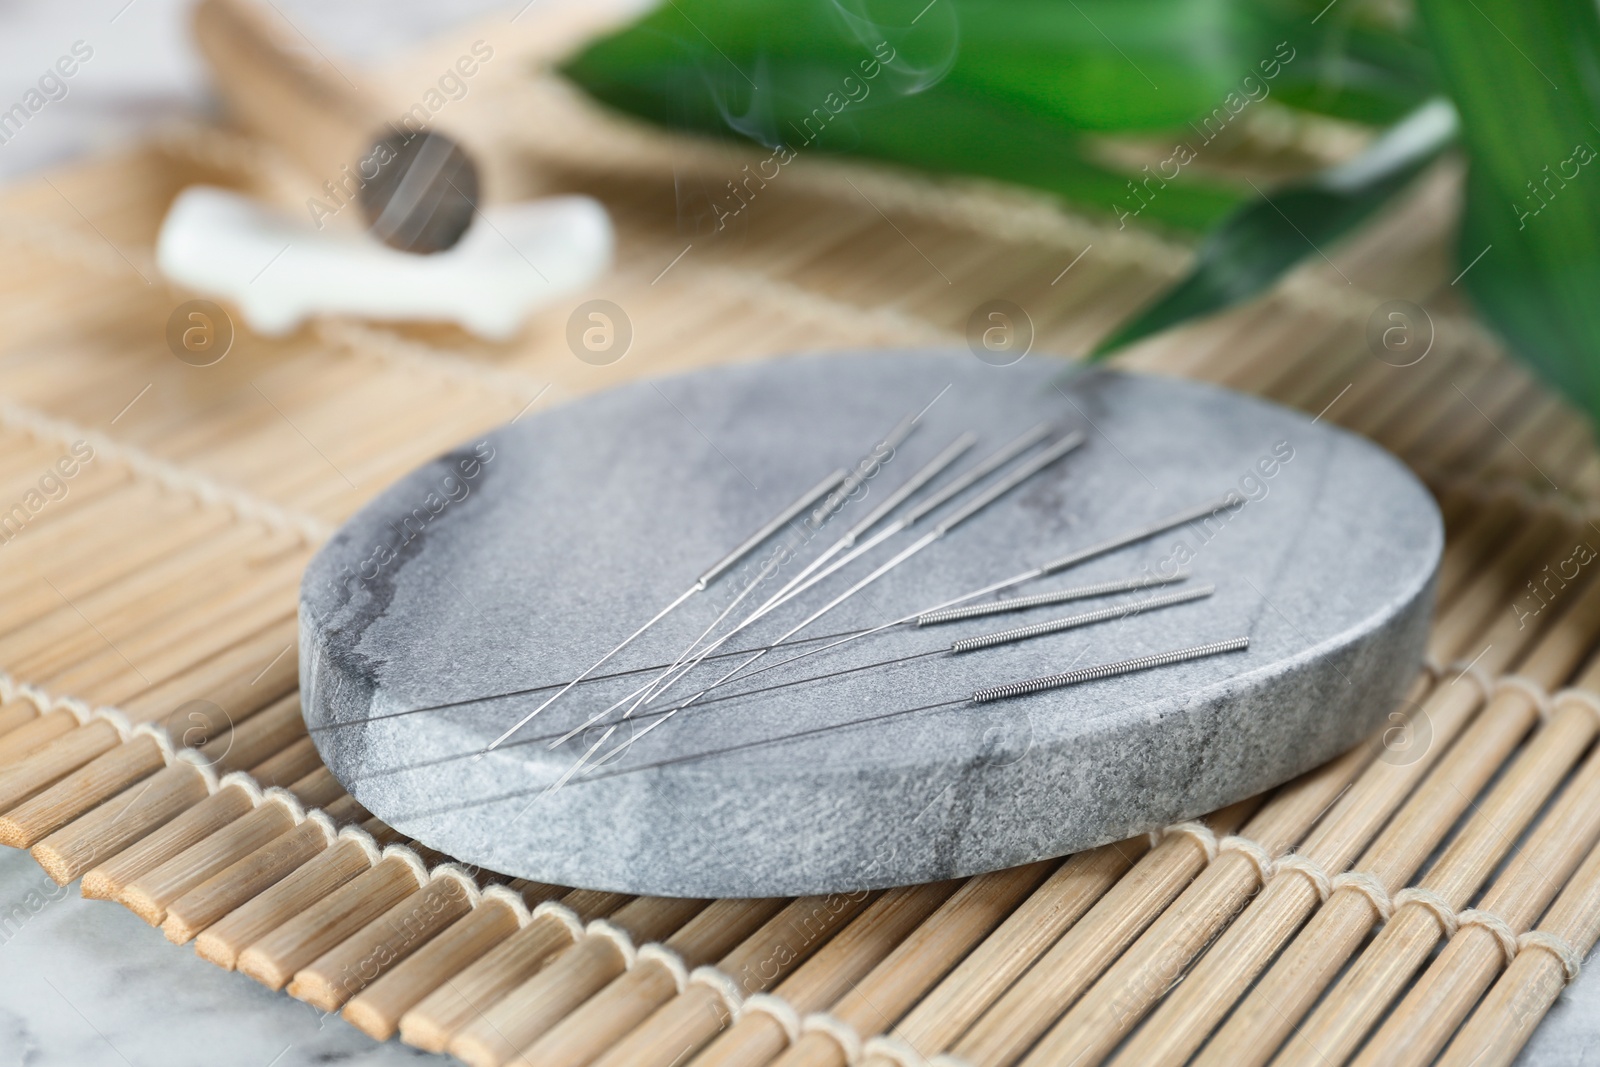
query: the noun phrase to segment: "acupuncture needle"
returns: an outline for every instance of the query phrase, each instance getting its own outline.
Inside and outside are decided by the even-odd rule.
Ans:
[[[374,718],[396,717],[448,709],[487,701],[511,698],[549,690],[553,688],[559,689],[552,699],[533,711],[527,718],[531,719],[575,684],[584,681],[607,680],[625,675],[659,671],[670,664],[641,667],[606,675],[592,676],[594,670],[628,643],[624,642],[582,675],[566,683],[552,683],[468,698],[460,700],[408,709],[397,712],[313,728],[324,729],[347,725],[358,725]],[[960,448],[951,447],[917,473],[906,485],[897,489],[891,498],[896,506],[913,492],[939,473],[971,445],[967,444]],[[773,645],[763,645],[758,647],[727,651],[703,658],[724,658],[747,654],[753,651],[768,651]],[[846,634],[836,633],[793,640],[787,644],[796,645],[837,638]],[[876,523],[888,509],[881,504],[869,517]],[[865,520],[852,529],[852,535],[857,536],[869,525]],[[507,735],[525,725],[526,719],[511,728]],[[932,405],[931,401],[918,415],[918,420]],[[631,699],[639,694],[637,690],[624,699]],[[496,747],[505,740],[503,736],[491,747]],[[642,633],[642,629],[627,640],[633,640]],[[669,609],[686,598],[680,596]],[[664,616],[659,615],[652,623]],[[964,435],[958,441],[966,440]]]
[[[727,610],[700,636],[686,653],[651,680],[564,734],[552,747],[559,745],[630,701],[642,702],[668,681],[675,671],[685,673],[712,656],[719,647],[770,611],[798,595],[852,561],[860,552],[850,554],[823,573],[815,573],[837,554],[856,545],[859,538],[971,448],[978,438],[971,431],[964,433],[915,473],[843,536],[730,631],[717,639],[684,667],[685,662],[708,633],[728,615]],[[859,550],[864,552],[879,543],[876,539]],[[1015,441],[1008,448],[1016,447]]]
[[[559,688],[566,683],[554,682],[514,690],[463,698],[447,702],[409,708],[367,716],[308,726],[309,734],[361,725],[375,721],[460,708],[478,704],[547,692]],[[608,673],[594,674],[582,680],[582,684],[594,684],[662,670],[669,664],[658,663]],[[833,640],[862,630],[850,631],[837,631],[829,634],[798,638],[786,643],[783,647],[798,646],[818,641]],[[778,646],[756,645],[720,652],[709,659],[727,659]],[[547,740],[555,734],[547,734],[537,738]]]
[[[1124,533],[1056,558],[1029,570],[879,626],[845,635],[837,640],[758,669],[746,676],[746,680],[767,672],[891,628],[913,622],[924,616],[931,616],[978,598],[1060,571],[1147,539],[1160,533],[1210,515],[1232,504],[1227,496],[1198,506],[1187,508]],[[745,662],[690,698],[686,705],[726,683],[773,647],[781,645],[796,632],[792,630],[766,649],[757,651]]]
[[[692,654],[701,641],[719,625],[746,595],[755,588],[768,572],[766,567],[760,572],[735,599],[689,646],[664,672],[641,689],[627,695],[618,704],[604,710],[598,717],[602,717],[621,704],[636,698],[643,699],[641,693],[648,694]],[[920,423],[923,417],[952,387],[948,384],[919,411],[904,418],[874,450],[885,449],[891,452],[901,444]],[[955,451],[942,465],[930,464],[909,482],[911,489],[897,492],[890,498],[898,503],[955,458],[964,449]],[[841,484],[850,486],[841,495],[845,499],[866,480],[859,474],[860,465]],[[819,559],[808,566],[798,578],[803,578],[826,562],[841,546],[836,545],[829,548]],[[869,515],[867,520],[852,528],[852,534],[873,524],[888,510],[881,505]],[[797,580],[791,580],[780,593],[787,591],[795,585]],[[853,543],[851,534],[847,534],[845,539]]]
[[[678,657],[640,691],[647,692],[659,679],[668,675],[693,653],[695,648],[726,619],[749,594],[754,591],[771,572],[770,561],[751,578],[737,595],[689,645]],[[917,427],[921,412],[905,415],[873,448],[873,453],[896,450]],[[829,493],[844,501],[866,480],[859,464]]]
[[[918,541],[778,639],[784,641],[838,605],[1027,479],[1083,443],[1082,432],[1073,432],[1023,464],[959,508]],[[845,560],[894,533],[903,530],[1028,449],[1049,433],[1049,425],[1041,422],[958,477],[846,556]],[[698,659],[653,692],[641,696],[574,763],[572,769],[550,789],[559,789],[572,774],[576,774],[642,703],[654,699],[688,673],[698,663]],[[765,652],[759,652],[729,672],[701,694],[731,679]],[[753,620],[748,617],[734,632]]]
[[[900,625],[930,626],[1001,613],[1016,612],[1054,604],[1142,590],[1186,581],[1188,575],[1181,572],[1170,576],[1146,576],[1095,583],[1024,597],[1004,598],[988,603],[928,612]],[[544,692],[561,687],[557,682],[513,690],[310,726],[308,732],[316,733],[362,725],[375,721],[446,710]],[[852,630],[800,637],[781,644],[767,644],[720,651],[708,656],[708,660],[747,656],[757,651],[767,651],[838,639],[866,632],[867,627]],[[671,664],[660,663],[589,676],[583,684],[593,684],[661,671]],[[558,732],[539,735],[531,739],[547,741],[562,735]]]
[[[779,640],[788,639],[915,555],[929,546],[1037,473],[1082,445],[1085,435],[1075,431],[1063,437],[982,492],[937,524],[933,530],[916,541],[789,630]],[[616,730],[614,723],[551,789],[559,789]],[[766,653],[758,652],[690,699],[687,703],[728,682]],[[937,499],[938,494],[890,527],[901,524],[909,525],[945,501]],[[969,480],[961,489],[973,483]]]
[[[1016,577],[940,603],[887,624],[795,639],[716,653],[706,659],[721,659],[823,641],[833,642],[804,655],[826,651],[849,641],[873,635],[891,627],[915,622],[921,615],[929,615],[1020,583]],[[1095,555],[1102,555],[1197,518],[1203,518],[1231,504],[1226,498],[1216,503],[1193,508],[1092,546]],[[499,693],[487,694],[439,704],[406,709],[372,718],[400,717],[543,692],[561,687],[564,683],[548,683]],[[602,675],[591,676],[581,680],[592,682],[661,670],[665,663]],[[1056,571],[1063,569],[1061,559],[1090,559],[1085,548],[1054,561]],[[787,665],[806,656],[796,656],[757,670],[750,677]],[[367,718],[313,727],[313,731],[366,723]],[[1031,579],[1037,573],[1031,570],[1023,580]],[[1181,580],[1181,574],[1171,580]]]
[[[1228,653],[1248,650],[1250,637],[1241,636],[1200,645],[1072,670],[1052,675],[979,689],[969,697],[851,720],[845,722],[757,740],[700,753],[693,753],[588,776],[581,781],[595,781],[777,743],[942,707],[964,705],[973,707],[1035,693],[1053,690]]]
[[[957,458],[965,448],[947,450],[917,473],[856,525],[837,543],[826,550],[780,591],[784,592],[824,564],[843,547],[850,547],[860,532],[876,524],[886,514]],[[920,410],[903,418],[874,449],[874,453],[893,453],[919,425],[922,419],[952,387],[952,383],[945,386]],[[757,584],[754,580],[740,594],[671,666],[676,667],[731,611]],[[841,484],[838,494],[843,501],[866,481],[859,463]],[[765,566],[757,576],[757,581],[764,579],[771,570]],[[967,447],[976,440],[976,435],[962,435],[968,440]]]
[[[752,697],[942,655],[961,655],[1002,645],[1016,643],[1109,621],[1116,621],[1206,598],[1214,594],[1215,585],[1204,585],[1177,593],[1124,603],[1026,626],[962,639],[936,648],[799,679],[793,679],[750,690],[742,690],[698,702],[697,707],[703,710],[713,705]],[[644,730],[594,762],[592,766],[600,766],[613,759],[634,742],[641,739],[663,721],[690,706],[685,704],[645,712],[637,718],[657,719]],[[461,753],[358,775],[353,781],[384,777],[467,758],[472,753]],[[507,748],[535,743],[554,735],[524,738],[510,743]]]
[[[769,613],[844,567],[892,536],[908,528],[977,482],[1035,445],[1050,433],[1050,424],[1040,422],[943,486],[939,490],[864,542],[857,543],[862,534],[877,524],[910,496],[971,447],[976,435],[963,434],[915,475],[910,482],[861,521],[840,541],[848,541],[846,554],[819,572],[799,575],[710,647],[716,647]]]
[[[622,704],[651,692],[683,664],[699,646],[771,572],[771,567],[763,567],[730,604],[690,644],[680,656],[649,682],[597,716],[602,717]],[[869,516],[804,568],[801,573],[787,583],[763,605],[763,609],[781,598],[840,551],[853,543],[858,531],[875,524],[886,511],[880,504]],[[897,503],[905,498],[907,485],[914,491],[959,456],[964,449],[947,450],[917,473],[889,499]],[[943,394],[942,390],[923,410],[902,420],[874,450],[898,448],[916,427],[922,416]],[[837,490],[845,498],[866,481],[857,467]],[[977,438],[971,434],[967,447]]]
[[[1185,581],[1189,575],[1179,573],[1171,576],[1145,576],[1089,584],[1031,596],[1000,599],[990,603],[929,613],[902,625],[929,626],[995,614],[1017,612],[1060,603],[1138,591]],[[370,722],[461,707],[549,691],[563,683],[551,683],[540,686],[406,709],[308,727],[308,733],[316,733],[366,724]],[[830,641],[866,631],[862,629],[800,637],[781,644],[750,646],[713,653],[708,659],[723,659],[749,655],[757,651],[785,648],[821,641]],[[591,675],[583,684],[593,684],[662,670],[669,664],[653,664],[610,673]],[[572,733],[557,731],[524,738],[503,747],[567,737]],[[768,692],[773,686],[754,690],[743,690],[726,698],[713,698],[705,703],[740,696]],[[592,717],[583,724],[585,729],[597,722],[599,717]]]
[[[939,655],[959,655],[1037,638],[1108,621],[1119,620],[1208,598],[1215,593],[1215,585],[1209,583],[1181,591],[1103,608],[1007,630],[956,640],[947,647],[852,669],[813,677],[804,681],[825,680],[862,669]],[[689,706],[687,702],[659,717],[646,728],[619,745],[594,765],[599,766],[611,760],[678,712]],[[752,695],[746,691],[730,694],[730,698]]]
[[[954,479],[864,542],[854,543],[865,531],[888,515],[893,508],[884,507],[892,501],[886,501],[848,534],[853,547],[824,570],[805,577],[804,582],[791,584],[747,617],[710,647],[715,648],[772,611],[838,571],[891,537],[909,528],[926,516],[1035,445],[1050,434],[1050,424],[1040,422]],[[970,447],[963,435],[925,468],[919,475],[938,465],[942,468]],[[891,502],[897,506],[910,496],[909,492]]]
[[[1058,674],[977,690],[972,695],[863,717],[768,738],[762,738],[717,749],[666,758],[648,763],[591,774],[578,781],[580,785],[678,764],[691,762],[934,710],[960,706],[977,707],[1000,700],[1072,686],[1248,649],[1250,644],[1248,635],[1069,671]],[[440,808],[408,813],[395,817],[396,822],[429,817],[521,798],[533,793],[552,791],[550,787],[536,786]]]
[[[484,752],[492,751],[533,718],[694,595],[703,591],[714,581],[796,517],[848,478],[848,472],[841,468],[832,472],[763,524],[698,577],[695,582],[648,621],[485,747]]]
[[[774,644],[782,643],[920,552],[1043,469],[1082,445],[1085,436],[1075,430],[1020,466],[938,523],[932,531],[917,540],[786,632]],[[859,547],[864,548],[908,527],[973,483],[976,478],[953,481],[945,490],[924,502]],[[714,688],[730,680],[767,653],[762,649],[709,687]],[[1044,427],[1036,427],[1000,452],[1005,452]],[[978,466],[986,473],[1000,466],[991,459]]]
[[[751,677],[901,625],[912,622],[921,616],[934,614],[1069,568],[1148,539],[1161,533],[1211,515],[1233,505],[1229,497],[1222,497],[1203,505],[1188,508],[1125,533],[1074,551],[1028,570],[880,625],[846,634],[834,641],[761,668],[754,672]]]

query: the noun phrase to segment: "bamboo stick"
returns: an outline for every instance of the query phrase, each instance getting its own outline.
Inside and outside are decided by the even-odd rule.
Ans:
[[[1468,645],[1494,618],[1515,616],[1505,609],[1515,600],[1527,575],[1535,569],[1534,560],[1539,559],[1547,546],[1569,531],[1553,512],[1536,513],[1508,542],[1499,546],[1495,557],[1473,583],[1462,591],[1452,605],[1454,609],[1439,616],[1429,637],[1430,648],[1452,648],[1469,658],[1477,653],[1466,649]],[[1498,668],[1479,664],[1488,673]],[[1520,634],[1527,627],[1517,627]]]
[[[0,817],[0,845],[18,848],[27,848],[127,788],[160,770],[166,762],[161,746],[151,736],[143,735],[112,748]]]
[[[344,1007],[343,1018],[375,1040],[384,1041],[398,1031],[401,1016],[473,962],[513,935],[519,929],[518,912],[511,904],[488,895],[477,907],[357,993]]]
[[[104,483],[103,491],[67,497],[61,510],[47,513],[53,537],[28,537],[27,532],[7,543],[7,554],[12,556],[20,569],[0,577],[0,592],[10,602],[37,583],[37,576],[28,571],[47,563],[61,568],[78,579],[71,588],[78,590],[87,570],[97,561],[100,569],[108,566],[106,547],[117,540],[107,528],[110,519],[127,515],[128,521],[115,532],[120,536],[149,534],[147,524],[180,522],[197,514],[196,502],[192,498],[179,500],[154,485],[134,479],[126,469],[120,469]],[[220,529],[225,521],[221,515],[212,515],[211,529]]]
[[[1507,528],[1519,515],[1520,501],[1510,492],[1495,493],[1484,505],[1473,510],[1465,526],[1449,544],[1441,559],[1436,585],[1438,601],[1441,607],[1450,603],[1459,589],[1471,576],[1472,569],[1483,561],[1492,547],[1501,540]]]
[[[102,857],[113,856],[171,821],[209,796],[205,775],[195,766],[181,759],[145,781],[127,787],[121,794],[93,808],[32,846],[32,855],[49,876],[60,885],[67,884],[92,867]]]
[[[116,729],[109,721],[95,720],[62,735],[25,757],[0,770],[0,811],[8,811],[23,801],[118,745],[122,741]]]
[[[282,989],[300,969],[307,966],[417,889],[427,879],[418,860],[404,855],[387,854],[369,869],[308,906],[240,951],[236,964],[238,970],[272,989]]]
[[[1470,1063],[1484,1067],[1506,1067],[1511,1064],[1543,1016],[1576,973],[1576,964],[1591,951],[1600,932],[1600,846],[1595,847],[1558,897],[1540,924],[1536,936],[1551,939],[1558,950],[1527,943],[1482,1001],[1437,1062],[1443,1067],[1464,1067]],[[1572,954],[1572,969],[1563,961],[1561,948]]]
[[[164,761],[161,751],[150,737],[137,737],[100,756],[0,819],[0,842],[25,847],[80,816],[92,814],[101,801],[120,791],[145,790],[139,780],[158,771]],[[320,787],[311,800],[330,800],[341,792],[326,771],[310,784]],[[253,740],[247,737],[244,748],[260,751],[280,742],[268,732],[257,729]],[[112,825],[120,825],[121,843],[133,843],[132,832],[141,821],[120,822],[125,806]],[[79,857],[87,858],[80,848],[85,843],[78,840]],[[216,741],[225,743],[231,733]],[[74,868],[80,872],[84,866],[81,862]],[[166,795],[158,790],[155,800]]]
[[[628,969],[635,944],[667,938],[707,907],[707,900],[642,897],[622,907],[600,925],[591,924],[571,947],[552,960],[547,967],[507,990],[493,1003],[479,1002],[479,1016],[460,1029],[449,1042],[449,1052],[472,1067],[498,1067],[514,1057],[579,1004]]]
[[[1071,856],[956,968],[910,1011],[889,1034],[894,1046],[918,1056],[948,1047],[1087,912],[1131,870],[1138,871],[1152,853],[1147,837],[1118,842]],[[887,1067],[895,1061],[886,1054],[869,1052],[865,1063],[871,1067]],[[1175,843],[1166,855],[1181,854],[1181,848]],[[1163,866],[1170,858],[1152,861]]]
[[[309,820],[278,836],[195,885],[167,904],[161,926],[168,940],[178,944],[187,943],[212,924],[257,896],[309,861],[328,847],[327,835],[315,821]]]
[[[93,591],[64,604],[59,595],[51,605],[45,589],[38,590],[39,601],[53,610],[24,628],[11,631],[0,645],[0,654],[18,670],[70,692],[80,691],[63,672],[82,667],[87,659],[124,649],[135,655],[132,640],[159,624],[209,603],[217,597],[216,579],[231,579],[242,557],[262,541],[260,531],[235,526],[182,545],[183,549],[135,570],[120,570]],[[205,583],[192,581],[197,573],[206,573],[214,579]],[[94,626],[84,625],[84,618],[94,619]]]
[[[371,817],[360,822],[359,827],[371,837],[380,846],[386,846],[390,844],[404,843],[406,839],[402,834],[375,817]]]
[[[254,807],[249,793],[241,787],[230,784],[186,810],[177,817],[112,857],[103,860],[82,875],[81,894],[90,899],[115,900],[130,882],[250,811]]]
[[[288,988],[289,994],[324,1012],[338,1011],[350,998],[431,939],[434,935],[470,911],[477,896],[475,886],[470,892],[463,879],[447,874],[431,878],[427,883],[390,906],[388,910],[296,972]]]
[[[79,728],[79,722],[72,712],[62,707],[40,714],[0,737],[0,774],[27,757],[67,734]]]
[[[166,917],[167,905],[226,868],[294,828],[294,816],[283,804],[267,800],[253,810],[129,883],[119,895],[118,900],[151,926],[160,926]]]
[[[948,881],[887,891],[809,960],[775,988],[770,1003],[779,1004],[800,1015],[821,1010],[838,999],[894,949],[895,945],[946,901],[960,887],[960,881]],[[789,1041],[787,1030],[776,1014],[753,1010],[749,1000],[741,1018],[714,1040],[695,1062],[703,1067],[728,1067],[763,1064],[784,1050]]]
[[[293,691],[295,684],[295,620],[288,608],[273,610],[270,623],[220,630],[216,639],[195,643],[195,659],[156,667],[147,679],[131,668],[89,689],[97,701],[119,705],[133,715],[154,718],[192,699],[204,699],[227,709],[249,713]],[[261,685],[254,684],[259,676],[264,679]]]
[[[0,643],[7,657],[84,632],[83,620],[72,608],[73,603],[85,603],[95,611],[101,598],[116,598],[115,586],[126,577],[173,554],[182,553],[225,527],[229,516],[217,509],[195,511],[191,504],[187,514],[170,524],[146,530],[134,523],[131,530],[125,522],[116,522],[117,538],[100,531],[106,543],[98,546],[77,545],[78,551],[99,551],[60,577],[54,586],[36,579],[13,594]]]
[[[1587,704],[1565,703],[1508,767],[1422,882],[1420,887],[1441,897],[1455,912],[1463,908],[1526,827],[1595,736],[1600,723]],[[1327,1055],[1347,1059],[1447,932],[1438,917],[1421,902],[1398,903],[1387,924],[1280,1051],[1278,1062],[1292,1064]],[[1483,782],[1450,782],[1466,800],[1476,795]],[[1600,679],[1599,658],[1578,684],[1591,689]],[[1533,718],[1532,704],[1523,697],[1523,729]],[[1484,782],[1505,757],[1501,753],[1483,776]],[[1510,711],[1493,708],[1510,718]]]
[[[1247,996],[1198,1058],[1198,1063],[1263,1063],[1288,1035],[1379,918],[1373,902],[1359,886],[1336,890]],[[1355,868],[1375,877],[1386,893],[1394,894],[1422,862],[1530,725],[1536,710],[1524,692],[1513,689],[1499,694],[1431,772],[1424,784],[1362,855]],[[1591,640],[1576,633],[1595,630],[1595,600],[1600,584],[1594,584],[1541,641],[1521,670],[1546,688],[1559,682]],[[1271,942],[1256,942],[1255,955],[1266,955],[1293,932],[1291,924],[1283,922]],[[1469,685],[1463,682],[1445,687],[1446,699]],[[1440,716],[1433,717],[1436,745],[1447,739],[1438,734]],[[1356,831],[1347,839],[1352,845],[1366,835]],[[1507,626],[1500,641],[1516,639]],[[1350,853],[1347,845],[1337,851],[1341,857]],[[1228,946],[1237,956],[1244,946]]]
[[[230,729],[213,737],[200,747],[200,752],[222,772],[253,767],[279,754],[292,744],[307,735],[297,693],[291,693],[249,714]]]
[[[782,899],[716,900],[662,943],[643,947],[634,965],[573,1009],[538,1039],[526,1043],[512,1064],[548,1067],[582,1067],[685,987],[687,973],[726,954],[780,911],[787,903]]]
[[[323,813],[338,826],[360,823],[369,818],[370,814],[352,797],[346,794],[323,806]]]
[[[240,717],[290,695],[297,681],[298,662],[295,652],[296,620],[290,619],[144,691],[123,704],[124,711],[135,721],[150,721],[188,700],[205,699]]]
[[[1234,914],[1257,888],[1258,876],[1252,857],[1241,851],[1221,851],[1208,863],[1203,862],[1193,879],[1165,877],[1153,885],[1136,880],[1109,902],[1092,924],[1075,927],[1048,958],[1052,966],[1034,968],[955,1044],[954,1055],[985,1064],[1013,1064],[1042,1033],[1041,1049],[1068,1028],[1085,1042],[1112,1044],[1133,1018],[1164,992],[1178,966],[1204,945],[1217,924]],[[1361,747],[1295,780],[1246,822],[1240,834],[1272,854],[1303,834],[1367,762],[1371,754]],[[1046,1029],[1075,998],[1065,1020],[1052,1029]],[[1170,906],[1162,907],[1180,889]]]
[[[880,895],[868,892],[797,898],[715,964],[715,972],[727,978],[727,987],[704,973],[645,1019],[599,1056],[595,1067],[669,1067],[708,1044],[731,1020],[729,995],[739,1004],[745,996],[766,992],[808,960]]]
[[[327,767],[319,765],[301,778],[291,783],[287,790],[306,808],[326,808],[346,796],[342,785]]]
[[[1506,950],[1498,935],[1484,924],[1463,924],[1354,1061],[1356,1067],[1431,1063],[1483,993],[1506,964]],[[1526,931],[1600,838],[1600,750],[1595,750],[1476,907],[1503,920],[1510,932],[1519,935]],[[1593,732],[1597,708],[1584,703],[1577,713],[1586,716]],[[1570,702],[1556,716],[1572,707]]]
[[[180,673],[197,659],[220,652],[293,614],[291,591],[295,581],[285,574],[277,576],[277,590],[250,584],[235,585],[206,604],[202,618],[186,613],[146,627],[139,635],[82,662],[70,671],[46,676],[49,686],[80,693],[95,703],[119,704],[129,696]]]
[[[513,987],[539,971],[555,954],[572,946],[582,934],[578,924],[611,914],[628,903],[627,896],[576,891],[562,898],[562,907],[536,911],[531,921],[495,948],[429,994],[403,1014],[398,1024],[403,1041],[428,1052],[443,1052],[455,1034]]]
[[[38,709],[28,700],[16,700],[8,704],[0,705],[0,742],[3,742],[5,735],[17,729],[38,717]]]
[[[1367,434],[1397,454],[1409,458],[1419,451],[1418,445],[1430,431],[1436,429],[1442,417],[1446,417],[1459,407],[1461,394],[1486,393],[1493,389],[1497,374],[1505,365],[1495,360],[1475,360],[1449,374],[1452,386],[1449,390],[1433,387],[1415,399],[1407,398],[1406,402],[1375,427],[1361,427]]]
[[[1000,924],[1049,875],[1054,863],[1040,862],[972,878],[843,997],[827,1010],[827,1016],[856,1042],[881,1034]],[[802,1037],[775,1061],[781,1067],[845,1067],[855,1056],[854,1046],[848,1048],[829,1030],[804,1032]]]
[[[1503,470],[1512,456],[1520,463],[1526,462],[1516,451],[1521,448],[1525,455],[1539,457],[1535,462],[1569,473],[1560,466],[1560,460],[1570,453],[1571,413],[1559,398],[1546,393],[1539,396],[1523,421],[1526,429],[1500,438],[1487,440],[1473,453],[1466,453],[1449,462],[1445,469],[1458,476],[1467,471],[1475,471],[1481,478]]]
[[[985,973],[985,968],[1001,962],[978,954],[963,967],[989,988],[972,989],[969,981],[942,988],[893,1031],[894,1045],[928,1057],[959,1042],[966,1055],[983,1055],[1008,1039],[1000,1035],[1016,1027],[1031,1031],[1023,1047],[1143,930],[1147,927],[1209,861],[1202,839],[1186,832],[1166,835],[1116,882],[1069,914],[1075,920],[1056,943],[1018,960],[1013,949],[1002,961],[1015,971],[1004,985]],[[1261,805],[1257,798],[1225,808],[1204,820],[1204,829],[1214,835],[1232,833]]]
[[[259,940],[372,867],[365,844],[351,837],[343,837],[294,871],[213,924],[195,938],[196,952],[200,957],[229,970],[234,969],[242,953]]]
[[[1458,418],[1459,404],[1452,404],[1436,414],[1434,424],[1429,428],[1434,437],[1411,450],[1412,461],[1420,469],[1437,469],[1449,467],[1453,457],[1471,449],[1476,442],[1489,440],[1489,435],[1500,437],[1493,427],[1506,427],[1506,437],[1526,437],[1523,416],[1532,411],[1542,397],[1542,391],[1522,369],[1497,359],[1477,389],[1478,397],[1474,400],[1482,409],[1485,419],[1476,423]]]
[[[281,751],[249,768],[249,775],[263,787],[278,786],[286,787],[320,769],[324,769],[313,740],[308,736],[304,736],[290,744]],[[310,803],[302,797],[302,803]]]

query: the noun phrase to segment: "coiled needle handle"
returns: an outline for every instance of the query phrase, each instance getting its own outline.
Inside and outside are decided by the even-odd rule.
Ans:
[[[978,690],[971,696],[971,704],[981,704],[1131,673],[1229,652],[1248,650],[1250,638],[1243,636],[1184,649],[1175,650]]]

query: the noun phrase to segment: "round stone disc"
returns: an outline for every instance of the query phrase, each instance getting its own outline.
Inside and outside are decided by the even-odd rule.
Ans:
[[[468,863],[549,883],[683,897],[770,896],[857,890],[968,875],[1076,851],[1213,810],[1287,780],[1362,741],[1393,709],[1421,661],[1443,533],[1431,496],[1395,459],[1359,437],[1266,402],[1196,382],[1092,370],[1038,357],[996,368],[963,353],[875,352],[780,359],[634,383],[505,425],[414,471],[362,510],[317,554],[302,582],[301,666],[304,713],[325,762],[365,808],[400,831]],[[824,641],[780,649],[683,710],[666,715],[747,657],[710,659],[620,724],[615,706],[675,659],[722,615],[739,620],[964,430],[981,438],[948,479],[1041,420],[1086,435],[1084,445],[891,570],[795,636],[820,637],[875,627],[1229,493],[1233,504],[1216,515],[1007,592],[1021,595],[1140,575],[1188,574],[1183,584],[934,627],[899,626],[754,675]],[[494,747],[492,743],[695,583],[700,573],[834,468],[855,468],[899,421],[939,396],[917,428],[838,513],[814,531],[800,518]],[[1247,635],[1248,650],[976,706],[965,702],[976,689]],[[950,507],[884,543],[732,639],[727,652],[771,642],[932,528]],[[1216,584],[1210,598],[963,655],[945,654],[952,641],[1203,584]]]

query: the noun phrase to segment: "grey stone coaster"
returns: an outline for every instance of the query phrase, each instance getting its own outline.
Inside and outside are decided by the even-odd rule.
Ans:
[[[301,614],[302,700],[315,743],[334,773],[373,814],[438,850],[497,871],[560,884],[672,896],[766,896],[854,890],[968,875],[1079,850],[1212,810],[1280,783],[1362,741],[1393,709],[1423,654],[1443,529],[1431,497],[1397,461],[1362,439],[1269,403],[1202,384],[1071,367],[1036,357],[1002,369],[953,353],[870,353],[782,359],[627,385],[505,426],[413,472],[359,513],[320,551],[303,578]],[[614,759],[549,789],[601,735],[595,726],[552,748],[552,740],[628,694],[702,632],[773,556],[773,541],[668,618],[487,755],[484,747],[678,595],[727,550],[834,467],[852,467],[901,419],[947,388],[915,433],[840,514],[807,540],[791,527],[797,554],[743,603],[757,603],[965,429],[982,437],[954,473],[1041,419],[1086,433],[1086,444],[814,624],[816,636],[872,627],[1231,491],[1240,502],[1205,526],[1191,525],[1011,591],[1024,594],[1178,568],[1218,588],[1210,599],[971,654],[930,656],[844,674],[834,672],[946,647],[953,640],[1152,595],[1132,594],[935,627],[890,629],[719,690],[644,735],[643,729],[738,660],[702,667],[616,732],[599,754],[637,735]],[[979,706],[954,704],[980,688],[1247,634],[1250,650]],[[916,538],[922,526],[896,537],[733,640],[729,650],[768,642]],[[821,675],[831,676],[736,700],[710,697]]]

